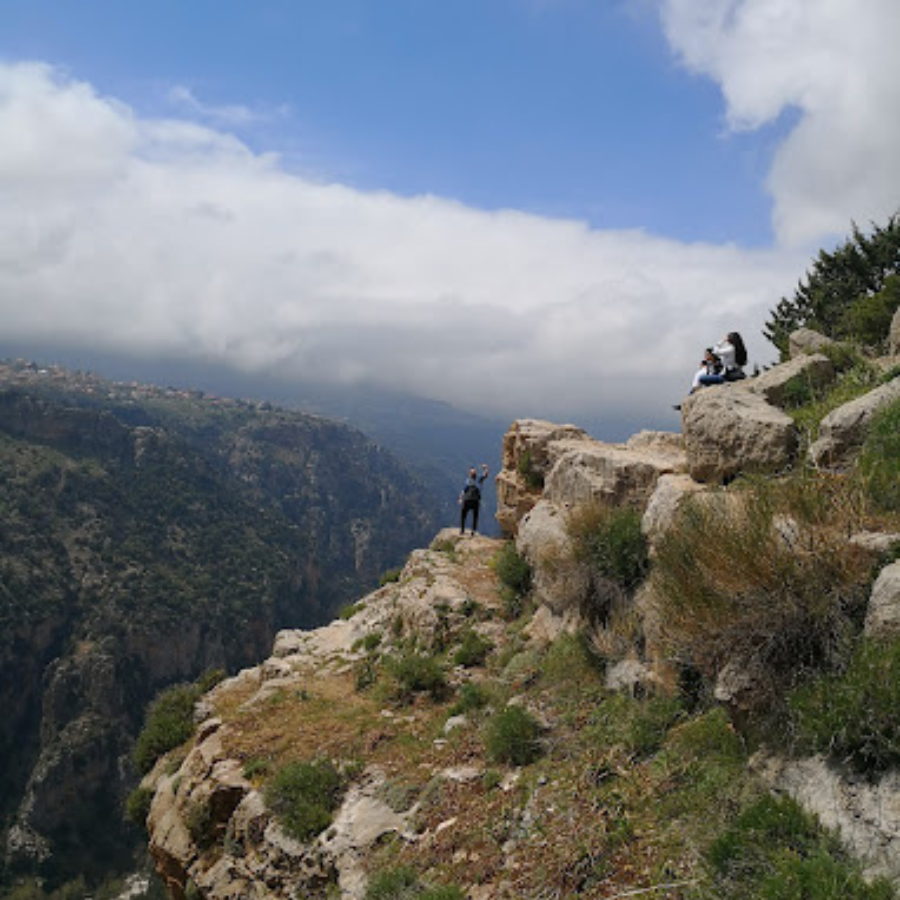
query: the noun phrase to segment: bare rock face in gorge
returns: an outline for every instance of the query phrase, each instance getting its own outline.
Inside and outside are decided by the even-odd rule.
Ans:
[[[435,530],[434,506],[424,489],[393,459],[354,430],[316,417],[183,391],[109,383],[90,376],[20,364],[0,364],[0,710],[0,818],[5,878],[31,872],[61,879],[127,867],[137,834],[123,827],[121,803],[135,781],[128,757],[148,701],[163,685],[194,679],[209,668],[235,669],[263,657],[279,627],[316,625],[366,588]]]

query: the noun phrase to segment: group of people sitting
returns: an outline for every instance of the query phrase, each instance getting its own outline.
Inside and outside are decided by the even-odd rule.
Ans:
[[[706,348],[700,367],[694,376],[690,393],[695,393],[699,388],[740,380],[746,377],[743,368],[748,358],[746,348],[740,334],[736,332],[730,332],[718,343],[711,347]]]

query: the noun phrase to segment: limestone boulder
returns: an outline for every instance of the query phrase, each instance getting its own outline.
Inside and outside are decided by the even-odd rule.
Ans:
[[[514,422],[503,439],[503,467],[496,479],[498,505],[496,517],[504,533],[514,536],[522,519],[540,498],[543,485],[553,463],[551,448],[554,442],[565,439],[571,441],[592,440],[583,430],[572,425],[560,425],[537,419],[523,419]]]
[[[866,618],[865,631],[867,636],[879,638],[895,638],[900,636],[900,562],[895,562],[882,569],[873,587]]]
[[[644,508],[662,475],[683,471],[686,465],[686,458],[679,441],[639,442],[632,446],[608,444],[597,441],[558,441],[552,446],[555,462],[545,482],[544,497],[557,505],[573,507],[588,503],[598,503],[605,506],[628,506]]]
[[[764,397],[768,403],[777,407],[783,407],[786,395],[793,383],[799,382],[812,388],[822,388],[834,381],[835,373],[834,366],[829,358],[821,354],[802,354],[785,363],[775,366],[758,377],[746,380],[741,386]]]
[[[819,353],[822,349],[834,343],[831,339],[814,330],[805,327],[796,330],[789,335],[789,357],[794,359],[802,355]]]
[[[797,450],[797,433],[792,419],[784,412],[768,403],[764,396],[742,387],[722,385],[699,391],[684,402],[682,410],[682,424],[686,447],[688,470],[693,480],[701,482],[725,482],[741,472],[778,472],[793,463]]]
[[[642,519],[642,530],[652,548],[672,525],[681,506],[687,499],[707,490],[708,486],[696,482],[687,474],[664,474],[658,480],[648,503]]]
[[[827,468],[844,469],[852,463],[865,441],[872,418],[883,408],[900,399],[900,375],[889,382],[834,410],[823,419],[820,425],[819,438],[809,449],[809,459],[814,465]]]

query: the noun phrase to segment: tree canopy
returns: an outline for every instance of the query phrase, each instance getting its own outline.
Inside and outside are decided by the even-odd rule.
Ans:
[[[885,226],[873,225],[871,233],[865,234],[854,222],[851,236],[832,252],[821,250],[790,299],[782,298],[763,329],[764,335],[786,356],[789,333],[801,327],[810,327],[833,339],[851,339],[876,348],[885,340],[893,313],[900,305],[900,211],[889,218]]]

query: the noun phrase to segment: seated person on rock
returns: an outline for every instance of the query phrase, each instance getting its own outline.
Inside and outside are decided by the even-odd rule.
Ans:
[[[721,374],[723,368],[721,360],[713,351],[711,347],[705,349],[704,358],[700,361],[700,366],[694,376],[690,392],[692,395],[701,385],[700,378],[707,375],[716,375]]]
[[[698,375],[695,380],[698,386],[710,386],[740,380],[746,377],[743,368],[748,358],[744,343],[739,333],[731,332],[717,344],[711,348],[712,353],[720,359],[722,369],[718,372]]]

